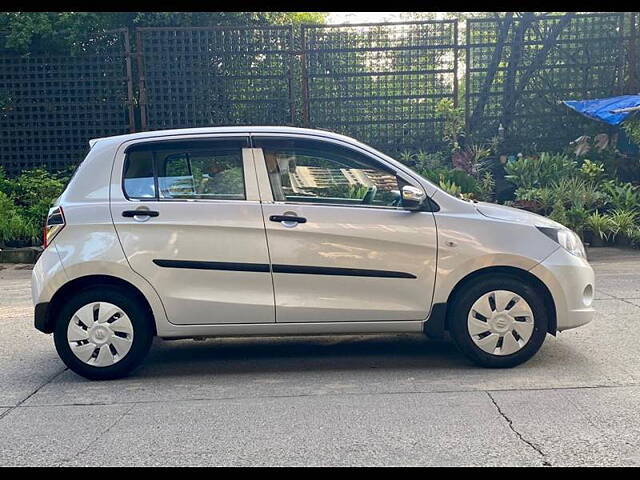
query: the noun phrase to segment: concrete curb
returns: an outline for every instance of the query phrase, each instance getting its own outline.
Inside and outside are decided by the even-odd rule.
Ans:
[[[26,248],[4,249],[0,250],[0,263],[34,264],[42,252],[42,247],[24,247]]]

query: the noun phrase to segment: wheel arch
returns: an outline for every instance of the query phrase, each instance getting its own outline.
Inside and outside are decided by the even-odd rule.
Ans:
[[[144,294],[135,286],[131,283],[120,278],[107,275],[88,275],[73,279],[59,288],[48,303],[44,328],[50,333],[53,332],[58,314],[65,300],[69,294],[78,292],[98,286],[109,286],[121,289],[131,294],[142,304],[149,315],[151,320],[153,335],[157,336],[157,329],[153,309]]]
[[[460,280],[458,282],[450,292],[446,302],[447,307],[444,317],[444,328],[448,330],[450,310],[449,306],[455,302],[457,296],[467,284],[476,280],[480,277],[496,274],[508,275],[531,285],[542,293],[545,306],[549,315],[549,319],[547,331],[553,335],[556,335],[557,329],[557,317],[556,306],[552,294],[546,285],[537,277],[531,273],[518,267],[506,266],[490,266],[471,272]]]

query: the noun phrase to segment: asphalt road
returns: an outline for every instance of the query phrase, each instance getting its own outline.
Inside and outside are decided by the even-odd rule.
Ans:
[[[510,370],[485,370],[470,365],[449,341],[435,342],[416,335],[282,338],[156,342],[145,364],[130,378],[108,382],[90,382],[65,369],[54,349],[52,338],[33,329],[29,286],[30,270],[0,264],[0,465],[534,465],[640,465],[640,252],[599,248],[589,253],[597,275],[596,293],[597,319],[588,326],[548,338],[538,355],[524,365]]]

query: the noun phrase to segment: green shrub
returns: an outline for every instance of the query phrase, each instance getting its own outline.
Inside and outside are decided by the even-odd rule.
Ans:
[[[20,214],[20,210],[9,197],[4,192],[0,191],[0,245],[13,246],[26,246],[38,241],[41,238],[42,224],[37,226]]]
[[[603,178],[605,170],[602,163],[596,163],[589,160],[585,159],[580,169],[580,173],[582,177],[589,181],[594,182],[598,182]]]
[[[494,198],[495,190],[495,181],[493,176],[490,171],[486,171],[479,180],[478,185],[478,199],[484,201],[490,201]]]
[[[613,225],[609,216],[604,214],[599,213],[597,210],[586,217],[585,224],[585,228],[592,232],[596,236],[603,240],[608,240],[613,231]]]
[[[640,146],[640,116],[636,113],[633,118],[629,119],[622,124],[622,127],[629,138],[632,142],[639,146]]]
[[[458,186],[455,182],[451,182],[447,180],[443,179],[439,182],[440,189],[441,188],[446,192],[452,195],[457,197],[461,197],[462,196],[462,192],[460,186]]]
[[[63,190],[67,179],[61,174],[52,174],[42,169],[25,170],[21,175],[15,178],[8,178],[0,168],[0,243],[9,246],[21,246],[35,244],[40,244],[43,226],[49,209],[54,201]]]
[[[610,219],[612,226],[612,238],[616,240],[619,236],[628,237],[636,226],[635,224],[637,217],[637,213],[633,210],[616,209],[610,215]]]
[[[406,150],[400,153],[400,160],[421,175],[426,176],[426,172],[434,170],[451,168],[451,156],[449,153],[440,151],[431,153],[426,152],[421,149],[417,151]]]
[[[551,154],[544,152],[537,156],[532,156],[522,157],[514,161],[507,163],[504,168],[506,174],[505,179],[513,184],[518,188],[522,187],[527,188],[547,186],[558,179],[575,176],[577,172],[576,162],[564,154]]]
[[[637,210],[640,206],[640,194],[637,188],[629,183],[624,183],[614,180],[609,180],[601,184],[601,188],[604,194],[607,195],[607,203],[612,209],[623,210]]]

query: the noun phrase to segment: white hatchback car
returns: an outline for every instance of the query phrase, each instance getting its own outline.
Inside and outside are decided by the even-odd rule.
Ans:
[[[324,131],[282,127],[221,127],[148,132],[91,140],[91,150],[50,212],[45,231],[45,249],[34,268],[32,282],[36,329],[53,335],[58,354],[70,369],[90,379],[122,377],[142,362],[155,335],[165,339],[260,335],[264,336],[417,332],[439,339],[447,330],[461,351],[480,366],[509,367],[525,362],[540,348],[547,334],[583,325],[593,319],[594,274],[578,236],[560,224],[528,212],[491,204],[465,201],[449,195],[401,163],[353,139]]]

